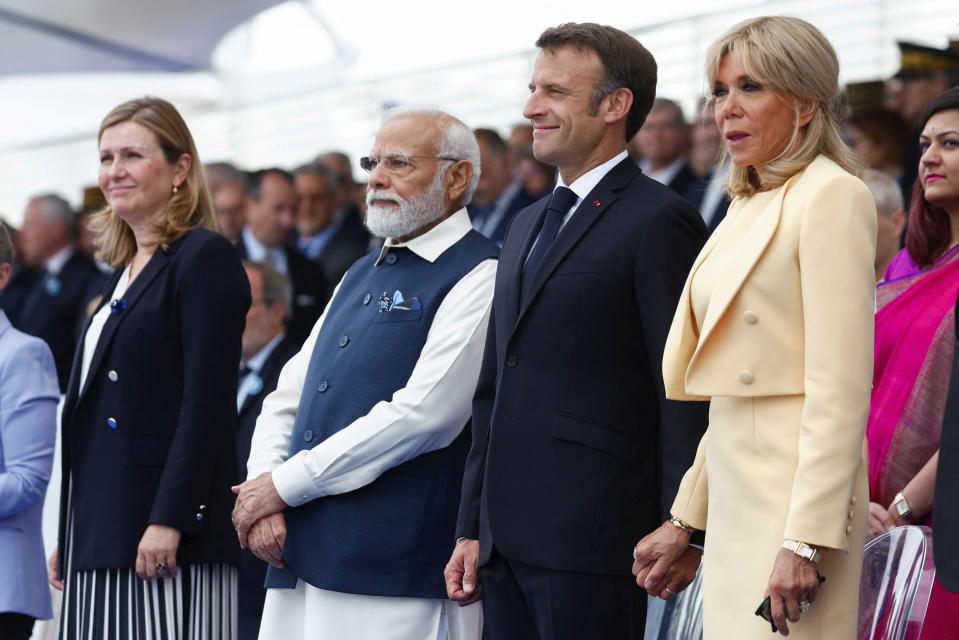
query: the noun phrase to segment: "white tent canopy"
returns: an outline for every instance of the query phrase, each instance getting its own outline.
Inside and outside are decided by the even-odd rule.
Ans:
[[[229,30],[282,0],[165,0],[158,2],[151,0],[30,0],[0,0],[0,74],[23,74],[103,71],[124,72],[176,72],[208,69],[214,48]]]
[[[583,3],[579,0],[554,0],[546,13],[540,4],[495,0],[467,8],[441,0],[342,2],[302,0],[275,5],[276,0],[30,0],[0,0],[0,213],[16,225],[29,195],[56,190],[77,204],[82,188],[96,179],[96,129],[101,118],[120,101],[142,94],[161,95],[176,104],[192,129],[203,161],[228,160],[248,169],[274,165],[293,168],[323,150],[342,149],[356,157],[368,151],[384,103],[416,101],[437,104],[462,118],[470,126],[490,126],[504,132],[521,117],[537,35],[547,26],[565,21],[593,21],[614,25],[638,36],[659,62],[658,95],[679,99],[690,116],[704,90],[703,59],[708,43],[736,21],[759,15],[784,14],[806,18],[825,31],[840,55],[843,82],[889,77],[898,67],[898,38],[943,47],[948,35],[958,33],[959,11],[936,0],[835,0],[829,3],[792,0],[687,0],[681,3]],[[83,53],[81,43],[71,41],[49,57],[42,40],[53,35],[32,28],[34,48],[12,46],[6,34],[20,38],[30,28],[4,17],[4,11],[28,17],[146,54],[145,60],[167,60],[198,71],[147,71],[119,73],[65,73],[66,69],[88,54],[94,69],[125,69],[103,64],[133,64],[131,58],[98,48]],[[264,6],[269,8],[248,21],[229,29]]]

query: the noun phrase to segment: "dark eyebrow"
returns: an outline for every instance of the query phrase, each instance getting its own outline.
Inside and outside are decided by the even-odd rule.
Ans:
[[[955,130],[949,130],[937,133],[934,137],[939,138],[949,135],[959,135],[959,131]],[[920,139],[930,139],[930,137],[924,134],[920,134]]]

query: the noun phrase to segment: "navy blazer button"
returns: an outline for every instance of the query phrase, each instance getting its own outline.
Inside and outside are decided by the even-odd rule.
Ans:
[[[328,382],[324,380],[319,383],[318,390],[320,392],[325,392],[328,388]]]
[[[112,382],[117,382],[118,380],[118,373],[114,370],[110,370],[107,375],[108,379]]]
[[[338,341],[339,347],[343,348],[344,347],[349,343],[349,339],[348,336],[341,336]]]
[[[118,428],[118,424],[116,420],[111,417],[107,419],[107,426],[111,428],[112,429],[116,429]]]
[[[202,504],[198,506],[199,510],[199,511],[203,512],[204,511],[207,509],[207,506]]]
[[[311,430],[306,430],[303,435],[303,437],[304,441],[309,442],[313,440],[314,434]]]
[[[372,298],[372,294],[370,293],[366,293],[363,299],[363,305],[367,305],[371,302]]]
[[[513,354],[508,354],[506,361],[506,365],[510,367],[515,367],[518,363],[518,358]]]
[[[198,512],[195,517],[198,522],[203,520],[204,516],[203,514]]]
[[[396,263],[397,259],[396,255],[392,253],[391,253],[389,254],[388,254],[385,260],[386,264],[392,265]]]

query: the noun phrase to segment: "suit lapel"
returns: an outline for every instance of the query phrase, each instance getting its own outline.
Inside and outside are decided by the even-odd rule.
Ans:
[[[750,227],[740,243],[730,257],[721,274],[716,279],[696,349],[690,363],[692,363],[740,289],[748,276],[769,245],[779,225],[785,195],[797,177],[793,176],[777,193]],[[708,242],[701,254],[702,259],[707,255],[706,247],[710,250],[717,242]],[[692,270],[697,270],[702,261],[698,259]],[[713,236],[721,236],[721,231]]]
[[[517,243],[511,243],[504,247],[504,253],[500,260],[505,262],[502,268],[508,279],[506,284],[507,316],[510,326],[513,326],[520,313],[521,280],[526,258],[542,224],[549,198],[548,197],[531,206],[536,210],[532,215],[518,217],[514,225],[518,227],[515,234],[518,238]],[[527,226],[521,226],[528,221]]]
[[[521,320],[526,310],[532,303],[545,283],[569,252],[580,240],[597,220],[618,198],[617,192],[621,190],[639,174],[639,170],[631,159],[627,157],[615,166],[610,171],[582,201],[560,231],[553,245],[543,258],[531,284],[529,294],[521,301],[517,323]]]
[[[81,401],[102,361],[106,351],[117,330],[156,277],[167,268],[170,258],[168,252],[172,253],[174,249],[172,245],[167,252],[158,247],[148,263],[123,295],[126,302],[126,308],[118,313],[111,313],[104,326],[93,355],[84,386],[79,392],[77,399],[77,404]]]

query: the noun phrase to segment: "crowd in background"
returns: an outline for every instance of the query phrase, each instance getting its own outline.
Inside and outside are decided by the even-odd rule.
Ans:
[[[217,227],[242,259],[253,297],[243,332],[236,395],[238,416],[235,450],[230,452],[240,478],[244,478],[252,432],[264,398],[277,384],[280,368],[304,343],[352,263],[382,246],[383,239],[374,237],[363,224],[367,208],[366,185],[354,179],[355,160],[338,151],[327,151],[297,167],[241,169],[224,162],[207,164],[204,168]],[[91,219],[106,203],[96,186],[86,190],[82,208],[76,212],[51,184],[51,192],[30,199],[18,228],[9,227],[14,249],[11,265],[8,284],[0,289],[0,307],[14,328],[45,341],[52,354],[60,394],[67,392],[77,346],[89,317],[98,307],[113,268],[94,247]],[[863,179],[875,198],[878,225],[875,276],[877,282],[914,275],[894,260],[904,243],[909,209],[922,207],[923,193],[915,190],[920,154],[921,115],[933,98],[959,83],[959,42],[943,49],[901,43],[902,67],[892,80],[848,86],[843,111],[846,140],[868,167]],[[644,174],[667,186],[697,208],[710,234],[723,219],[731,200],[725,190],[730,164],[721,154],[723,141],[707,99],[690,120],[669,97],[657,97],[644,124],[626,148]],[[533,127],[518,123],[505,136],[489,127],[474,130],[480,153],[481,176],[467,210],[473,228],[500,246],[514,214],[551,193],[556,183],[556,169],[532,155]],[[240,638],[254,637],[263,600],[262,583],[267,564],[245,551],[240,560]],[[898,475],[904,481],[890,486],[898,490],[914,476],[938,445],[937,426],[929,427],[920,463]],[[873,499],[882,510],[898,500],[874,472]],[[45,480],[40,472],[24,510],[43,503]],[[912,511],[897,521],[877,515],[869,534],[912,519]],[[932,497],[915,521],[930,521]],[[48,610],[30,612],[32,619],[48,617]],[[885,454],[872,452],[871,461],[882,464]]]

